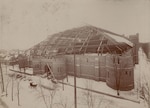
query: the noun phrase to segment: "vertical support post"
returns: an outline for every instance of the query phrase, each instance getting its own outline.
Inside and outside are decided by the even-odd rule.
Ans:
[[[7,73],[7,60],[6,63],[5,67],[6,65],[6,75]]]
[[[76,37],[74,40],[74,51],[73,49],[74,55],[74,100],[75,108],[77,108],[77,98],[76,85],[76,71],[75,66],[76,68],[75,63],[76,63],[75,60],[75,41]]]
[[[12,75],[12,91],[11,89],[12,95],[11,93],[12,97],[12,102],[13,100],[13,88],[14,84],[13,79],[14,75]]]
[[[67,79],[66,77],[68,83],[68,72],[67,74]]]
[[[2,92],[4,92],[4,85],[3,74],[1,64],[1,60],[0,62],[0,69],[1,75],[2,87]]]
[[[62,79],[62,88],[64,92],[64,79]]]

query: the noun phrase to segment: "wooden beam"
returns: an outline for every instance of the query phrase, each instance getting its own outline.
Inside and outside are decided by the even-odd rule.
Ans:
[[[101,41],[99,45],[97,51],[99,56],[99,51],[103,42],[104,36],[103,36]]]
[[[122,52],[122,49],[116,45],[114,46],[117,48]]]
[[[82,49],[85,44],[88,40],[90,36],[90,32],[87,37],[79,50],[80,53]]]
[[[79,35],[81,33],[77,34],[76,35],[72,41],[69,45],[70,46],[66,48],[65,51],[66,53],[74,41]],[[74,50],[73,46],[72,48],[72,52]]]
[[[104,46],[106,47],[108,51],[112,54],[111,50],[109,49],[108,45]]]
[[[101,56],[102,55],[104,47],[103,45],[101,52]]]
[[[92,38],[93,35],[92,34],[92,32],[88,33],[91,34],[90,36],[89,34],[89,38],[85,48],[84,53],[86,52],[87,48],[91,38]]]
[[[115,42],[110,39],[109,39],[115,46],[117,48],[122,52],[122,49],[118,46],[117,46]],[[105,34],[104,35],[107,37],[110,37]],[[118,41],[117,43],[119,44]]]

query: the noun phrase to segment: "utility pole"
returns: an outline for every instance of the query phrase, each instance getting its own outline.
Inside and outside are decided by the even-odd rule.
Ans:
[[[74,100],[75,108],[77,108],[77,98],[76,85],[76,68],[75,55],[75,37],[74,39],[74,47],[73,45],[74,49],[73,47],[74,51],[73,49],[74,55]]]
[[[13,97],[13,93],[14,89],[13,91],[14,84],[13,80],[14,81],[13,79],[14,75],[12,75],[12,88],[11,93],[12,91],[11,97],[12,95],[12,102],[13,100],[14,95]]]
[[[3,74],[1,64],[1,60],[0,62],[0,68],[1,76],[2,88],[2,92],[4,92],[4,85]]]
[[[2,27],[4,26],[2,24],[3,22],[2,14],[3,16],[2,12],[2,8],[0,8],[0,50],[2,47],[2,42],[3,38],[2,37],[3,31]],[[0,6],[2,7],[2,3]]]
[[[2,7],[3,3],[1,1],[0,8],[1,6],[0,11],[0,50],[2,48],[2,44],[3,36],[3,12]],[[2,88],[2,92],[4,92],[4,85],[3,74],[1,64],[1,57],[0,59],[0,70],[1,78]]]

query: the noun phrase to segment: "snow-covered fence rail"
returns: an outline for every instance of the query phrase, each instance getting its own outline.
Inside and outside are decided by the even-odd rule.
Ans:
[[[101,94],[112,97],[125,100],[137,103],[140,103],[140,101],[127,98],[120,96],[113,95],[99,91],[89,89],[81,87],[79,87],[77,86],[78,89],[87,90],[91,92],[92,92],[96,93]],[[63,84],[74,87],[75,86],[67,83],[63,83]],[[58,82],[61,83],[63,82]]]

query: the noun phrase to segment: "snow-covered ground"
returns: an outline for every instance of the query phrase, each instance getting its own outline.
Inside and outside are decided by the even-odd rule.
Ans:
[[[9,108],[50,108],[51,104],[53,108],[74,108],[74,89],[72,86],[64,85],[60,84],[62,83],[54,84],[49,80],[45,78],[41,78],[40,76],[34,76],[24,75],[22,76],[27,76],[21,80],[18,77],[14,82],[14,91],[13,102],[12,99],[12,79],[6,75],[12,76],[10,74],[15,73],[9,70],[10,67],[12,70],[12,66],[7,68],[7,74],[6,72],[6,68],[3,64],[3,69],[5,84],[6,87],[7,83],[8,82],[9,82],[8,89],[8,95],[6,98],[5,93],[1,94],[0,102],[1,100],[7,104]],[[144,81],[142,80],[144,76],[143,77],[142,73],[148,74],[150,68],[150,64],[146,61],[146,57],[142,52],[140,49],[139,54],[139,65],[135,65],[135,89],[134,89],[130,91],[121,91],[119,96],[129,99],[137,101],[141,101],[138,103],[126,100],[116,98],[105,95],[87,91],[82,89],[77,89],[77,107],[80,108],[88,108],[89,105],[90,107],[91,108],[148,108],[146,104],[143,100],[139,98],[139,90],[142,82]],[[77,78],[77,86],[80,87],[84,88],[88,88],[108,94],[112,95],[117,96],[117,95],[116,91],[108,87],[105,82],[98,82],[93,80],[89,80],[81,78]],[[68,83],[66,79],[63,80],[64,84],[65,83],[72,85],[74,84],[74,79],[72,76],[68,76]],[[20,106],[18,106],[17,89],[17,81],[19,81],[20,87],[19,91],[20,95],[19,94],[20,100]],[[34,88],[33,86],[31,89],[30,84],[31,80],[36,83],[39,85],[38,86]],[[30,68],[29,73],[32,73],[32,70]],[[43,86],[47,88],[43,88],[40,84]],[[0,108],[2,107],[4,106],[0,105]],[[49,100],[53,100],[53,102],[51,101]],[[15,69],[17,68],[16,66]]]
[[[16,85],[14,88],[14,101],[11,100],[11,83],[10,85],[8,93],[8,95],[6,98],[5,96],[1,97],[3,101],[7,104],[9,108],[46,108],[46,106],[41,96],[40,87],[35,88],[31,88],[29,85],[29,81],[27,79],[26,81],[22,80],[20,84],[20,106],[18,106],[17,102],[16,89]],[[144,104],[142,102],[141,104],[132,102],[130,101],[122,100],[111,97],[98,94],[94,93],[92,93],[92,96],[93,102],[95,106],[94,108],[99,105],[97,105],[100,101],[100,104],[101,108],[134,108],[132,107],[139,108],[144,108]],[[59,84],[55,94],[54,97],[54,103],[53,108],[63,108],[61,105],[68,105],[64,108],[74,108],[74,88],[69,86],[64,85],[64,90],[62,89],[62,85]],[[85,108],[87,107],[86,103],[87,103],[86,99],[87,99],[85,95],[87,92],[83,90],[77,89],[77,98],[78,108]],[[53,91],[49,91],[45,89],[42,88],[44,95],[49,96],[53,93]],[[48,105],[49,103],[47,99]],[[48,100],[48,97],[47,98]]]

